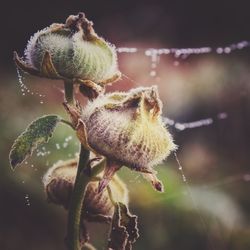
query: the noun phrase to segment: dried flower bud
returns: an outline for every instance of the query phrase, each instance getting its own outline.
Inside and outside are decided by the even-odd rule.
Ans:
[[[83,120],[86,124],[89,143],[96,151],[110,158],[136,169],[143,169],[146,167],[150,168],[159,163],[169,155],[170,151],[175,148],[170,134],[161,120],[161,114],[162,104],[159,98],[156,86],[149,88],[142,88],[134,89],[127,93],[111,93],[92,102],[83,110]]]
[[[71,116],[73,123],[78,124],[77,131],[77,135],[83,144],[86,140],[89,146],[95,151],[107,157],[109,165],[105,170],[103,179],[100,183],[99,191],[103,190],[114,173],[123,165],[127,166],[131,169],[145,173],[144,176],[151,181],[155,189],[159,191],[163,191],[162,183],[157,179],[156,174],[152,167],[162,162],[176,147],[173,142],[172,137],[166,128],[161,118],[162,108],[162,103],[158,95],[157,87],[153,86],[148,88],[140,88],[134,89],[126,93],[122,92],[116,92],[102,96],[91,102],[83,109],[82,115],[70,107],[66,105],[66,107]],[[82,136],[87,135],[87,140]]]
[[[58,24],[56,23],[34,34],[29,41],[25,51],[25,60],[23,61],[15,54],[15,60],[18,66],[26,72],[36,75],[56,79],[70,79],[77,83],[82,83],[91,88],[93,84],[92,82],[102,85],[113,81],[120,77],[117,66],[117,57],[115,47],[107,42],[96,34],[93,28],[93,23],[87,19],[83,13],[80,13],[76,16],[70,15],[64,24]],[[95,86],[96,90],[99,91],[98,87]]]
[[[77,160],[75,159],[65,161],[60,161],[48,170],[43,179],[48,201],[52,202],[56,204],[63,205],[67,210],[69,205],[70,199],[74,184],[77,171]],[[112,216],[114,212],[114,205],[110,199],[108,192],[108,190],[98,194],[97,192],[98,182],[96,181],[91,181],[88,185],[86,190],[84,199],[83,204],[83,218],[90,221],[110,221]],[[121,202],[127,205],[128,201],[127,190],[125,186],[121,180],[115,175],[109,183],[109,188],[112,192],[112,196],[115,202]]]

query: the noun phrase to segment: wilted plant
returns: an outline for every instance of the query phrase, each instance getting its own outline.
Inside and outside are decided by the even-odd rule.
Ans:
[[[66,242],[69,250],[79,250],[84,246],[90,248],[88,233],[84,221],[91,221],[109,223],[111,227],[107,248],[112,249],[131,249],[133,244],[139,236],[137,225],[137,216],[131,215],[128,209],[128,194],[126,186],[121,179],[116,176],[116,172],[123,166],[142,173],[144,177],[150,181],[155,189],[162,192],[163,188],[161,181],[156,176],[156,171],[152,168],[164,160],[175,147],[171,136],[162,122],[161,118],[162,104],[158,95],[157,87],[141,88],[133,89],[128,92],[115,92],[104,95],[105,85],[113,82],[121,77],[117,64],[117,57],[115,47],[98,36],[93,29],[93,23],[88,20],[82,12],[75,16],[71,16],[67,19],[65,24],[54,24],[36,33],[30,40],[25,51],[25,59],[20,59],[15,51],[14,58],[17,66],[25,72],[37,76],[64,80],[65,96],[64,107],[69,115],[71,121],[66,121],[57,115],[46,115],[32,122],[28,127],[15,141],[10,152],[10,162],[13,169],[24,161],[40,144],[48,142],[59,122],[66,124],[76,131],[81,147],[79,158],[66,161],[60,161],[50,168],[44,177],[43,181],[48,201],[64,206],[68,211],[68,220]],[[74,97],[74,85],[79,86],[80,92],[90,99],[86,107],[81,107],[79,103]]]

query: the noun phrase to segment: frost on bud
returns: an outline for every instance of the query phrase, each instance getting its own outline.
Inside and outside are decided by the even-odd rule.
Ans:
[[[76,128],[78,137],[84,145],[87,141],[87,146],[97,152],[107,157],[108,161],[107,167],[104,171],[104,175],[99,185],[99,191],[102,191],[117,170],[124,165],[134,170],[142,172],[145,178],[149,180],[157,191],[163,191],[162,183],[156,178],[156,171],[152,168],[163,161],[176,147],[170,134],[162,121],[162,103],[158,95],[157,87],[154,86],[146,88],[141,88],[133,89],[128,92],[116,92],[102,96],[89,103],[84,109],[81,114],[68,105],[66,105],[66,109],[70,113],[73,123],[82,124]],[[83,139],[83,134],[88,136]]]
[[[110,222],[114,211],[114,206],[113,202],[120,202],[124,204],[128,204],[128,199],[126,186],[123,183],[117,176],[114,176],[109,183],[109,190],[112,194],[113,201],[110,200],[107,188],[103,193],[97,193],[98,181],[90,181],[86,189],[83,204],[83,212],[82,217],[84,220],[102,222]],[[75,180],[77,171],[77,159],[72,159],[67,161],[60,161],[50,168],[43,178],[43,181],[48,201],[56,204],[61,205],[68,209],[69,203]]]
[[[102,92],[102,86],[118,79],[120,75],[117,65],[117,56],[115,47],[107,42],[96,34],[93,28],[93,23],[87,19],[83,13],[80,13],[75,16],[73,15],[69,16],[64,24],[55,23],[48,27],[34,34],[29,41],[25,51],[25,59],[23,60],[19,58],[16,52],[14,54],[14,59],[18,67],[28,73],[39,76],[48,78],[70,80],[83,86],[83,90],[90,89],[97,92]]]

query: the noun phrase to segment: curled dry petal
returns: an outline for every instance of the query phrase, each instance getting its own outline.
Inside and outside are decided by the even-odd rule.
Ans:
[[[104,171],[103,176],[99,183],[98,189],[98,193],[102,192],[107,186],[108,185],[110,181],[118,170],[122,167],[121,166],[114,163],[108,162],[104,169]]]
[[[112,221],[112,227],[110,232],[110,236],[108,244],[109,249],[129,250],[132,249],[132,244],[137,240],[139,236],[137,224],[137,216],[133,215],[131,215],[126,205],[123,204],[119,202],[115,204],[115,212]]]

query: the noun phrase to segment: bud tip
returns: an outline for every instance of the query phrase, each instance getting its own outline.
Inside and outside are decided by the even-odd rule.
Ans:
[[[164,186],[163,185],[160,181],[158,182],[153,183],[154,188],[158,191],[160,192],[164,192]]]

